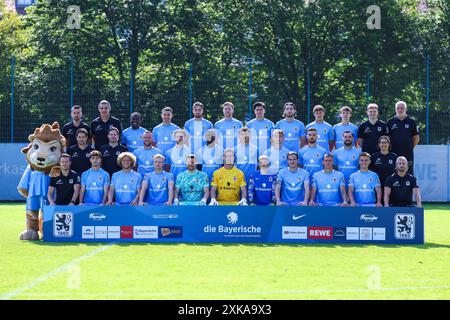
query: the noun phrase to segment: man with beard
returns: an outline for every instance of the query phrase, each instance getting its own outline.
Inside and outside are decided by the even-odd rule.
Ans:
[[[75,205],[79,197],[80,185],[81,180],[79,175],[75,171],[71,170],[71,157],[67,154],[62,154],[60,158],[59,165],[61,170],[59,176],[52,176],[50,179],[50,183],[47,196],[50,205]]]
[[[121,170],[120,166],[117,163],[117,159],[120,153],[128,151],[126,147],[120,144],[119,143],[119,130],[114,127],[108,130],[108,137],[109,143],[99,148],[99,150],[102,154],[102,168],[107,171],[110,175]]]
[[[396,159],[396,172],[387,178],[384,189],[384,203],[385,207],[393,206],[394,207],[400,207],[413,206],[412,201],[412,196],[414,193],[417,207],[422,207],[420,191],[415,177],[408,173],[408,162],[406,158],[401,156]]]
[[[142,135],[143,143],[143,147],[137,148],[133,153],[137,159],[137,171],[143,176],[148,173],[154,170],[153,160],[153,156],[157,154],[162,154],[161,150],[153,146],[153,136],[152,132],[148,131]]]
[[[336,166],[337,170],[343,173],[347,186],[351,174],[358,170],[358,161],[361,150],[353,146],[354,141],[354,137],[352,131],[345,131],[343,134],[343,140],[344,146],[340,148],[334,152],[334,165]]]
[[[142,136],[147,130],[141,127],[142,119],[142,115],[137,112],[133,112],[130,117],[130,127],[126,128],[122,133],[122,137],[121,139],[122,145],[126,146],[130,152],[134,152],[138,148],[143,146],[143,141]]]
[[[306,144],[305,131],[305,125],[299,120],[295,119],[296,113],[296,108],[293,102],[288,102],[284,104],[283,114],[284,118],[276,123],[276,129],[282,130],[284,134],[285,138],[282,146],[290,151],[299,152],[300,148]]]
[[[223,110],[224,118],[216,122],[214,126],[219,132],[221,136],[221,140],[220,145],[224,148],[235,148],[237,141],[237,134],[239,129],[243,127],[242,122],[238,120],[233,117],[234,111],[234,107],[233,103],[229,102],[225,102],[223,105]]]
[[[196,160],[195,155],[191,154],[186,157],[187,170],[180,173],[177,177],[175,184],[175,189],[173,205],[206,205],[209,195],[209,181],[205,172],[199,171],[196,168]]]
[[[209,129],[205,134],[207,144],[198,150],[196,154],[196,158],[199,164],[203,165],[201,169],[205,174],[206,172],[209,181],[211,181],[214,171],[218,170],[222,166],[223,162],[223,150],[222,146],[220,146],[215,129]]]
[[[78,105],[74,105],[71,109],[71,115],[72,121],[64,125],[62,130],[62,134],[66,139],[66,148],[68,149],[69,147],[77,144],[76,134],[79,129],[84,128],[87,132],[89,139],[91,136],[91,132],[90,128],[87,123],[81,121],[82,117],[82,107]]]
[[[203,118],[204,106],[201,102],[195,102],[192,107],[194,117],[186,122],[184,128],[190,136],[190,147],[192,152],[195,152],[204,146],[205,146],[204,134],[209,130],[213,128],[213,124],[207,119]]]
[[[317,130],[314,128],[309,128],[307,131],[307,142],[308,144],[301,149],[299,155],[299,162],[300,166],[308,172],[311,180],[313,174],[321,170],[322,168],[322,163],[323,157],[327,152],[325,149],[317,145]]]
[[[71,156],[72,163],[71,164],[71,169],[81,176],[81,174],[87,170],[91,167],[90,159],[89,158],[90,154],[94,149],[88,143],[88,131],[84,128],[79,128],[76,133],[77,144],[71,146],[67,149],[67,153]]]

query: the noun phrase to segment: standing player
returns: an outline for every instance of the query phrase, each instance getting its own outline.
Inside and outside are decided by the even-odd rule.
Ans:
[[[102,155],[102,168],[108,172],[111,175],[116,172],[122,170],[117,163],[117,158],[120,153],[128,151],[126,147],[120,144],[119,143],[119,130],[114,127],[108,130],[108,137],[109,143],[98,148]]]
[[[260,170],[255,171],[249,178],[248,187],[248,199],[251,204],[260,205],[269,205],[273,204],[275,196],[275,186],[277,174],[271,174],[269,171],[269,160],[267,156],[263,155],[259,157],[259,164]]]
[[[284,131],[284,141],[283,146],[290,151],[299,152],[300,148],[306,144],[305,131],[305,125],[299,120],[295,119],[296,113],[296,108],[293,102],[288,102],[284,104],[283,113],[284,118],[276,123],[275,128]]]
[[[214,172],[211,184],[211,200],[209,205],[248,205],[246,198],[247,196],[246,183],[243,172],[236,168],[234,164],[235,157],[232,149],[229,148],[224,150],[223,161],[224,159],[224,166],[216,171]]]
[[[60,158],[59,164],[60,168],[60,173],[56,176],[50,177],[50,184],[47,197],[50,205],[75,205],[78,199],[80,190],[80,176],[74,171],[70,169],[71,163],[71,157],[67,154],[62,154]],[[54,197],[56,192],[56,198]]]
[[[318,145],[325,149],[327,153],[332,150],[334,143],[333,128],[328,122],[324,121],[325,112],[325,108],[320,105],[316,105],[313,109],[313,113],[315,117],[315,121],[314,121],[306,126],[306,132],[310,128],[315,128],[317,131],[317,141]]]
[[[298,154],[291,151],[288,155],[288,161],[289,167],[282,170],[278,173],[275,192],[276,200],[276,205],[294,205],[307,206],[310,193],[310,179],[307,171],[298,167]]]
[[[359,157],[361,150],[353,146],[354,141],[354,137],[352,131],[344,131],[343,136],[344,146],[335,151],[333,155],[334,157],[334,163],[338,170],[344,174],[345,181],[347,186],[351,174],[358,170]]]
[[[138,204],[142,176],[138,173],[131,169],[136,165],[136,158],[131,152],[123,152],[118,156],[117,163],[122,169],[112,175],[111,183],[109,189],[107,205],[112,205],[114,202],[118,205],[130,205],[134,206]]]
[[[77,144],[71,146],[67,149],[67,153],[71,156],[72,161],[71,164],[71,169],[81,176],[82,173],[87,170],[91,167],[91,162],[90,164],[89,157],[90,153],[94,150],[88,143],[88,139],[89,135],[87,130],[84,128],[79,128],[76,133]]]
[[[145,175],[143,180],[139,198],[139,205],[154,205],[158,206],[165,205],[172,205],[173,197],[174,179],[172,173],[163,171],[164,161],[164,156],[160,154],[156,154],[153,158],[155,170]]]
[[[359,162],[360,170],[352,174],[350,177],[348,185],[348,194],[350,202],[350,206],[371,206],[382,207],[382,198],[380,181],[377,174],[369,170],[370,158],[371,158],[369,154],[364,152],[359,155]]]
[[[219,132],[221,136],[221,145],[224,149],[227,148],[235,148],[237,141],[237,134],[239,129],[243,127],[242,122],[234,118],[233,117],[234,109],[234,105],[230,102],[225,102],[223,105],[223,110],[224,118],[216,122],[214,126]]]
[[[111,107],[110,103],[106,100],[102,100],[98,105],[100,116],[95,119],[91,122],[91,129],[96,150],[102,146],[108,143],[108,136],[110,128],[117,128],[119,135],[122,131],[122,126],[120,120],[110,115]]]
[[[186,159],[187,155],[191,154],[190,148],[186,145],[187,137],[186,132],[182,129],[177,129],[174,134],[176,141],[176,145],[172,148],[167,151],[165,156],[166,170],[168,172],[170,171],[173,175],[175,181],[177,176],[181,172],[187,170]]]
[[[307,142],[308,144],[301,149],[299,155],[299,163],[309,174],[311,180],[313,174],[321,170],[322,166],[323,156],[327,153],[325,149],[317,145],[317,130],[314,128],[309,128],[307,131]]]
[[[246,126],[251,130],[251,135],[253,139],[253,143],[258,147],[258,155],[262,155],[270,146],[270,141],[272,130],[276,128],[273,122],[265,118],[265,104],[262,102],[257,102],[253,105],[253,109],[255,114],[255,118],[248,122]]]
[[[257,168],[258,158],[258,150],[257,146],[251,143],[251,131],[246,127],[242,127],[244,128],[239,129],[238,138],[238,143],[235,149],[234,148],[236,159],[236,167],[243,172],[246,180],[247,181]]]
[[[78,105],[74,105],[71,109],[71,115],[72,121],[64,125],[62,130],[62,134],[66,139],[66,148],[77,144],[76,135],[78,129],[84,128],[88,134],[88,138],[90,138],[91,134],[90,128],[87,123],[81,121],[82,117],[82,108]]]
[[[384,202],[385,207],[393,206],[396,207],[401,207],[412,206],[412,196],[414,193],[417,207],[422,207],[420,191],[417,182],[416,177],[408,173],[408,163],[406,157],[401,156],[396,159],[396,172],[387,178],[385,183]]]
[[[358,139],[358,145],[362,148],[362,152],[366,152],[372,155],[377,151],[377,144],[378,140],[382,135],[386,135],[387,131],[386,124],[382,121],[378,119],[378,104],[372,103],[367,106],[367,110],[368,120],[364,122],[359,126],[357,135]]]
[[[122,144],[127,147],[130,152],[134,152],[138,148],[143,146],[143,141],[142,136],[147,130],[141,126],[142,120],[142,115],[137,112],[133,112],[130,117],[130,126],[123,131],[121,140]]]
[[[166,107],[161,110],[162,123],[158,125],[152,130],[153,134],[153,139],[156,143],[156,147],[164,154],[171,148],[175,146],[176,142],[175,141],[174,134],[175,130],[181,129],[176,125],[171,122],[173,115],[173,111],[171,107]]]
[[[326,154],[323,159],[323,170],[315,173],[312,178],[311,198],[310,205],[331,206],[348,206],[347,196],[344,176],[341,172],[333,170],[333,156],[330,154]],[[315,200],[317,194],[317,203]]]
[[[407,114],[407,105],[404,101],[400,101],[395,104],[396,115],[387,121],[387,130],[391,140],[392,146],[392,151],[398,156],[404,156],[408,161],[409,173],[413,174],[413,167],[414,153],[413,151],[419,141],[419,135],[416,121]]]
[[[197,151],[196,159],[202,166],[202,171],[207,174],[208,181],[211,181],[213,173],[221,167],[223,163],[223,149],[219,143],[219,139],[217,139],[216,130],[214,129],[210,129],[205,132],[206,143],[208,143]]]
[[[175,205],[206,205],[209,197],[209,181],[205,172],[199,171],[196,168],[196,159],[194,154],[188,155],[186,160],[187,164],[187,170],[182,172],[177,176],[175,186],[175,197],[173,203]]]
[[[284,135],[283,131],[277,129],[272,132],[271,145],[264,153],[268,158],[270,163],[270,172],[273,174],[277,174],[279,170],[288,167],[287,155],[290,151],[283,146],[284,139]]]
[[[194,117],[185,123],[184,128],[190,136],[190,147],[192,152],[195,152],[205,145],[204,135],[208,129],[209,130],[213,128],[213,124],[207,119],[203,118],[204,106],[201,102],[195,102],[192,107]]]
[[[100,152],[95,150],[90,153],[90,160],[92,167],[88,170],[82,173],[81,179],[80,200],[79,205],[102,205],[106,203],[107,197],[110,181],[110,177],[108,173],[101,168],[102,156]]]
[[[340,124],[335,124],[333,127],[333,135],[335,138],[335,148],[336,150],[344,146],[343,135],[345,131],[349,131],[353,134],[355,146],[357,147],[357,135],[358,127],[350,122],[350,119],[352,115],[352,110],[349,106],[345,106],[340,109],[340,116],[342,120]]]
[[[148,173],[154,170],[153,161],[153,156],[157,154],[161,154],[161,150],[153,146],[153,136],[152,132],[148,131],[143,134],[143,142],[144,146],[136,149],[133,153],[137,159],[137,168],[138,172],[143,176]]]

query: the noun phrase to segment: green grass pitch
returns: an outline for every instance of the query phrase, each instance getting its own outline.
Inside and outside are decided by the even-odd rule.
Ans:
[[[450,205],[425,205],[425,245],[406,246],[386,245],[326,245],[214,244],[50,244],[39,242],[20,242],[17,237],[24,227],[24,204],[7,205],[0,205],[0,298],[5,299],[450,299]]]

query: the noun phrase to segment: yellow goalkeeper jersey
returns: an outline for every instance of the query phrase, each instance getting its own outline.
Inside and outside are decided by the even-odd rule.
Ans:
[[[217,201],[221,204],[235,204],[240,201],[240,188],[247,185],[246,183],[243,172],[235,167],[231,169],[227,169],[223,167],[214,172],[213,175],[211,186],[215,186],[217,189]]]

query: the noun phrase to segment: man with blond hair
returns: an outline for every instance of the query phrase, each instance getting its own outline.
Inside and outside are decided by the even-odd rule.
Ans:
[[[112,205],[114,202],[118,205],[137,205],[138,203],[142,177],[139,173],[135,172],[132,168],[136,165],[136,157],[130,152],[122,152],[117,159],[117,163],[122,169],[112,175],[111,183],[109,188],[107,205]]]

